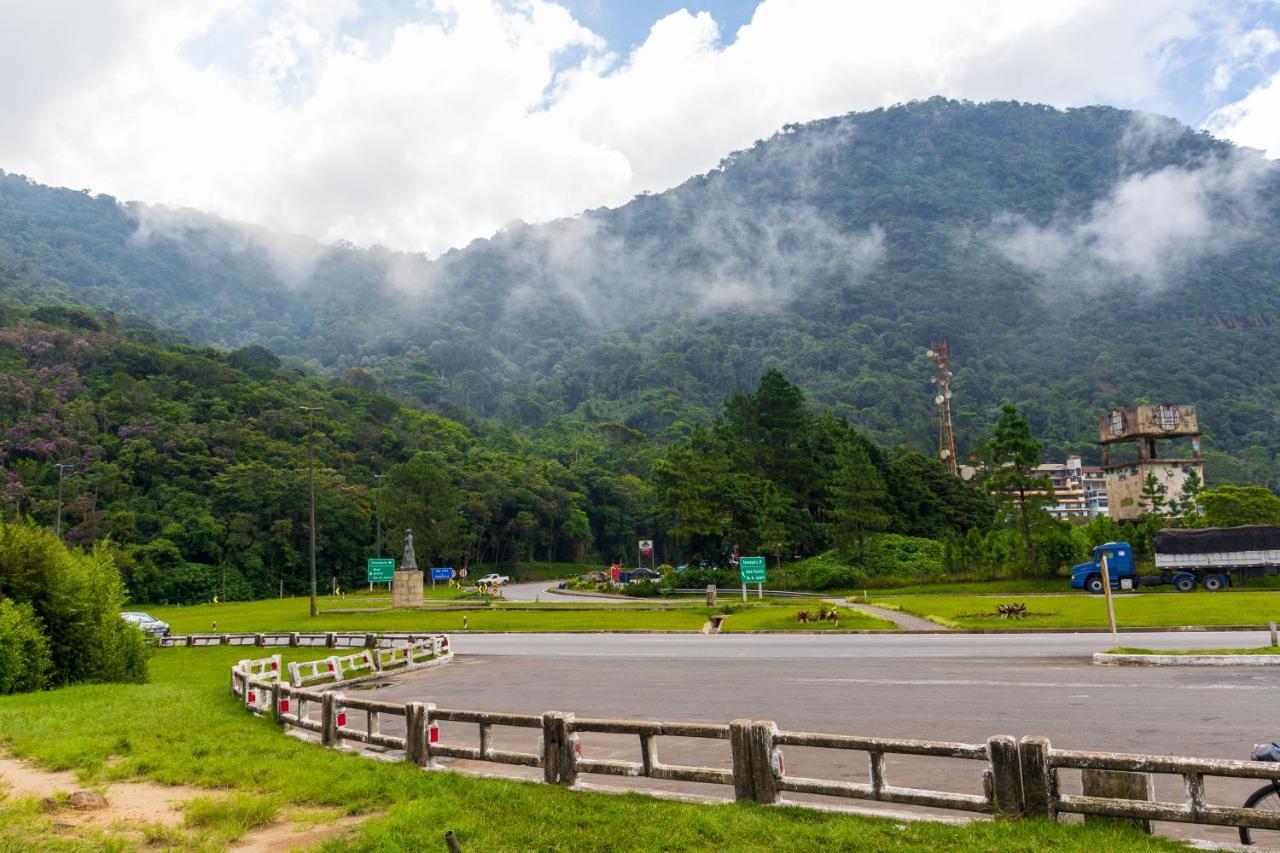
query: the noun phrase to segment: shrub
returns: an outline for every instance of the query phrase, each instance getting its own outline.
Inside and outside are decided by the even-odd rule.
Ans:
[[[647,579],[627,584],[624,588],[624,592],[627,596],[640,597],[653,597],[660,594],[662,587],[661,583],[655,580]]]
[[[48,641],[41,631],[41,624],[29,604],[17,604],[8,598],[0,598],[0,695],[42,689],[45,685],[51,663]]]
[[[141,632],[119,618],[125,597],[123,583],[108,550],[101,545],[88,552],[69,550],[50,532],[29,524],[0,524],[0,595],[28,605],[42,624],[53,662],[48,683],[55,685],[83,682],[145,681],[147,648]]]

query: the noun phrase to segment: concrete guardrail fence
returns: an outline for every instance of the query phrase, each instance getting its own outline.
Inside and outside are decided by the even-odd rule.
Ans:
[[[997,735],[980,744],[892,739],[780,730],[773,722],[744,719],[714,723],[582,718],[556,710],[534,715],[442,708],[426,702],[397,703],[344,695],[340,688],[381,676],[440,664],[453,657],[447,636],[370,635],[369,647],[357,653],[283,666],[279,655],[236,663],[231,672],[232,691],[252,713],[274,717],[277,722],[316,733],[324,745],[338,747],[346,740],[404,752],[404,758],[426,769],[442,769],[438,757],[542,768],[545,783],[570,786],[588,774],[732,785],[735,799],[775,804],[788,792],[998,815],[1052,818],[1061,813],[1280,830],[1280,813],[1206,804],[1204,777],[1280,780],[1279,764],[1053,749],[1046,738]],[[1086,795],[1061,794],[1058,774],[1064,770],[1182,775],[1187,798],[1180,803],[1099,796],[1085,784]],[[886,775],[886,755],[923,756],[983,763],[983,792],[961,793],[892,785]],[[868,760],[866,782],[809,778],[785,773],[784,746],[864,752]],[[667,763],[659,758],[658,741],[661,736],[729,741],[730,768]],[[581,733],[630,734],[638,739],[638,761],[606,760],[582,755]],[[537,752],[503,751],[492,746],[495,726],[531,729],[541,733]],[[476,724],[475,745],[441,742],[440,723]],[[382,724],[389,717],[403,724],[404,734],[384,734]]]

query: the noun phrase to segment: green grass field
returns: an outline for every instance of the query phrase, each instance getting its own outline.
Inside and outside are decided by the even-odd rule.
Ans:
[[[1057,593],[1068,591],[1068,578],[1029,578],[1025,579],[1007,579],[987,581],[957,582],[912,585],[899,587],[872,588],[867,592],[871,597],[907,595],[991,595]],[[849,596],[860,598],[864,590],[845,590]]]
[[[644,796],[575,792],[539,784],[424,772],[408,764],[373,761],[285,737],[271,722],[249,716],[227,692],[227,668],[244,650],[216,648],[159,650],[151,662],[151,683],[143,685],[93,685],[0,699],[0,749],[55,769],[76,769],[85,783],[141,778],[208,789],[207,794],[185,808],[183,823],[171,828],[156,824],[80,829],[43,810],[35,798],[0,801],[0,850],[118,850],[151,849],[220,850],[258,825],[299,817],[303,808],[317,822],[350,815],[367,816],[345,836],[327,841],[324,849],[336,851],[444,850],[443,831],[453,829],[465,851],[653,851],[718,849],[752,851],[853,850],[926,851],[1172,851],[1186,848],[1121,826],[1061,825],[1040,821],[985,821],[963,826],[902,822],[754,804],[708,805],[668,802]]]
[[[169,624],[174,633],[209,633],[226,633],[244,631],[395,631],[399,630],[461,632],[465,614],[468,630],[491,632],[552,632],[700,630],[712,612],[699,602],[681,603],[658,601],[619,606],[555,601],[540,607],[528,604],[486,607],[456,612],[375,609],[375,602],[367,602],[368,612],[358,612],[361,605],[350,597],[344,602],[322,598],[319,617],[309,617],[309,602],[306,597],[174,607],[139,606]],[[831,630],[834,623],[802,624],[793,618],[800,609],[817,610],[818,600],[777,602],[769,599],[744,605],[726,602],[726,606],[743,609],[726,620],[725,630]],[[892,630],[893,624],[845,609],[838,628]],[[326,608],[341,608],[342,612],[326,612]]]
[[[1154,650],[1142,648],[1126,647],[1116,647],[1105,650],[1106,654],[1143,655],[1280,655],[1280,646],[1267,646],[1263,647],[1240,649],[1229,648],[1211,649],[1181,650]]]
[[[906,612],[960,628],[1106,628],[1108,623],[1104,597],[1082,594],[1049,596],[945,596],[923,595],[880,598],[871,602],[891,604]],[[1158,594],[1118,594],[1114,597],[1117,625],[1121,627],[1163,627],[1189,625],[1199,626],[1261,624],[1280,619],[1280,592],[1231,592],[1214,593]],[[996,604],[1021,600],[1030,611],[1026,619],[1003,619],[995,614]]]
[[[798,622],[795,617],[798,611],[806,610],[812,613],[816,611],[819,602],[815,600],[811,602],[789,602],[785,605],[757,607],[730,615],[721,628],[724,632],[747,631],[830,630],[896,630],[896,625],[885,620],[846,608],[839,608],[840,618],[838,623],[828,621],[804,623]]]

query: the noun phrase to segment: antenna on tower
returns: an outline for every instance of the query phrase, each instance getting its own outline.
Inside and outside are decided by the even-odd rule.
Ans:
[[[949,346],[946,340],[933,342],[927,353],[935,368],[934,375],[930,381],[937,387],[934,401],[938,411],[939,458],[952,474],[956,476],[960,475],[956,453],[950,406],[952,394],[950,387],[952,374],[949,368]]]

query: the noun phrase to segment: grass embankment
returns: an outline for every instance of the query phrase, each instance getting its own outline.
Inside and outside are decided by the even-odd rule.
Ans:
[[[1106,650],[1105,654],[1144,655],[1170,655],[1179,656],[1202,655],[1280,655],[1280,646],[1261,647],[1238,649],[1228,648],[1184,650],[1155,650],[1143,648],[1125,647],[1116,647]]]
[[[880,820],[791,808],[673,803],[643,796],[573,792],[544,785],[425,772],[406,764],[371,761],[286,737],[269,721],[250,717],[227,692],[226,668],[243,654],[242,648],[160,649],[151,662],[151,684],[79,686],[45,693],[0,698],[0,747],[50,768],[78,770],[86,783],[139,778],[211,789],[203,801],[186,806],[186,823],[176,829],[150,824],[81,830],[42,810],[35,798],[0,803],[0,849],[94,850],[147,848],[220,849],[255,825],[298,816],[299,809],[321,809],[322,821],[342,815],[370,815],[346,836],[329,840],[326,850],[443,850],[443,831],[453,828],[465,850],[584,850],[619,851],[731,849],[736,850],[935,850],[1172,851],[1186,848],[1121,826],[1060,825],[1042,821],[990,821],[961,826]]]
[[[541,609],[524,603],[519,610],[496,606],[458,612],[376,609],[360,612],[349,604],[342,612],[326,612],[326,604],[322,602],[320,616],[309,617],[309,601],[306,597],[174,607],[144,606],[139,607],[170,624],[173,633],[204,633],[211,632],[226,633],[246,631],[423,631],[462,632],[464,614],[471,632],[556,632],[700,630],[711,614],[733,609],[724,630],[828,630],[837,627],[833,622],[803,624],[794,619],[799,610],[817,611],[818,600],[751,602],[745,605],[730,602],[722,609],[708,609],[704,605],[672,604],[654,600],[652,610],[640,605],[553,604]],[[891,623],[842,608],[839,629],[894,629]]]
[[[950,626],[964,628],[1106,628],[1108,623],[1104,597],[1085,594],[1018,598],[1015,594],[1007,597],[919,595],[883,598],[873,602],[893,605],[905,612],[931,619]],[[1118,594],[1113,597],[1117,624],[1122,627],[1172,627],[1176,626],[1261,625],[1280,618],[1280,594],[1273,592],[1198,592],[1181,594]],[[1028,606],[1028,616],[1022,619],[1003,619],[996,614],[996,604],[1020,600]]]

